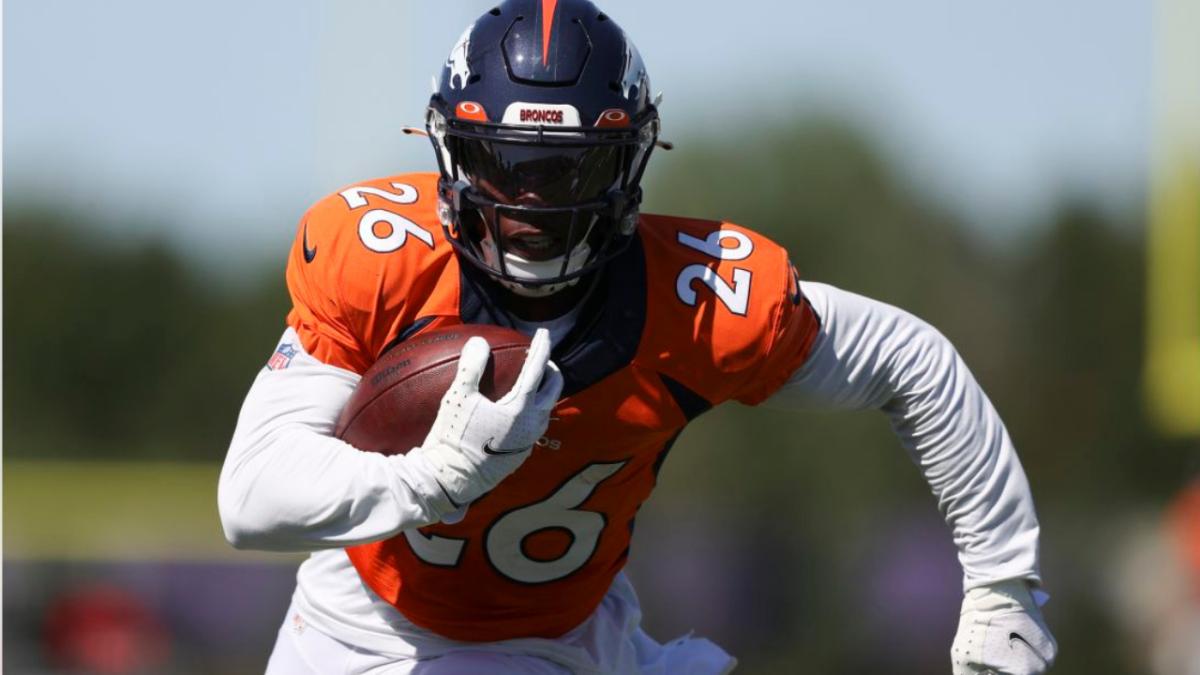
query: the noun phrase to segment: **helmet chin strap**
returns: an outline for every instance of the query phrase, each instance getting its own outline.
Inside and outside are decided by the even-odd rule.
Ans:
[[[536,281],[557,277],[563,269],[563,255],[545,260],[529,260],[507,250],[503,253],[504,268],[514,280],[498,279],[499,283],[513,292],[524,297],[547,297],[578,283],[579,277],[558,283],[533,285],[521,283],[520,280]],[[571,274],[583,268],[591,254],[591,249],[586,240],[579,243],[569,254],[565,274]],[[482,248],[484,261],[490,266],[497,270],[501,269],[497,248],[490,238]]]

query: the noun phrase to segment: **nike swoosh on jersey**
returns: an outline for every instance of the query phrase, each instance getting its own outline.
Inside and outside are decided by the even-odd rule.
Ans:
[[[303,238],[303,251],[305,262],[310,263],[315,259],[317,252],[317,247],[313,246],[310,250],[307,240],[307,224],[305,224]]]

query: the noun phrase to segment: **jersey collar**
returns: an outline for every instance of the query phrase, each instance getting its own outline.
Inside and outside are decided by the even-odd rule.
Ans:
[[[564,376],[563,398],[575,394],[628,365],[637,353],[646,319],[646,263],[640,233],[622,253],[605,265],[597,288],[586,297],[578,314],[579,318],[552,352],[552,357]],[[470,265],[460,265],[460,282],[459,315],[464,324],[490,324],[519,329],[512,317],[501,308],[499,288],[491,279]]]

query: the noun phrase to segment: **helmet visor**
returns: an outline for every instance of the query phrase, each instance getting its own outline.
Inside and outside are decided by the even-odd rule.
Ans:
[[[464,177],[480,192],[504,204],[552,207],[567,206],[600,200],[612,189],[620,187],[627,169],[625,160],[628,146],[609,144],[604,145],[552,146],[495,140],[451,136],[447,141]]]

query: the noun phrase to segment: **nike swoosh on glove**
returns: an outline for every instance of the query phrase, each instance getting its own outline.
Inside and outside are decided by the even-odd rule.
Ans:
[[[563,382],[560,370],[549,360],[550,340],[547,330],[539,329],[531,341],[524,364],[511,390],[497,401],[492,401],[479,392],[479,383],[491,355],[489,344],[481,337],[471,337],[463,348],[454,380],[443,398],[435,421],[422,445],[408,454],[430,468],[444,498],[430,500],[443,522],[462,518],[462,508],[492,489],[526,460],[532,447],[548,426],[550,414],[561,392]]]
[[[954,675],[1041,675],[1053,665],[1057,652],[1057,645],[1031,592],[1029,583],[1022,579],[1003,581],[969,590],[964,599],[957,633],[951,652]]]

